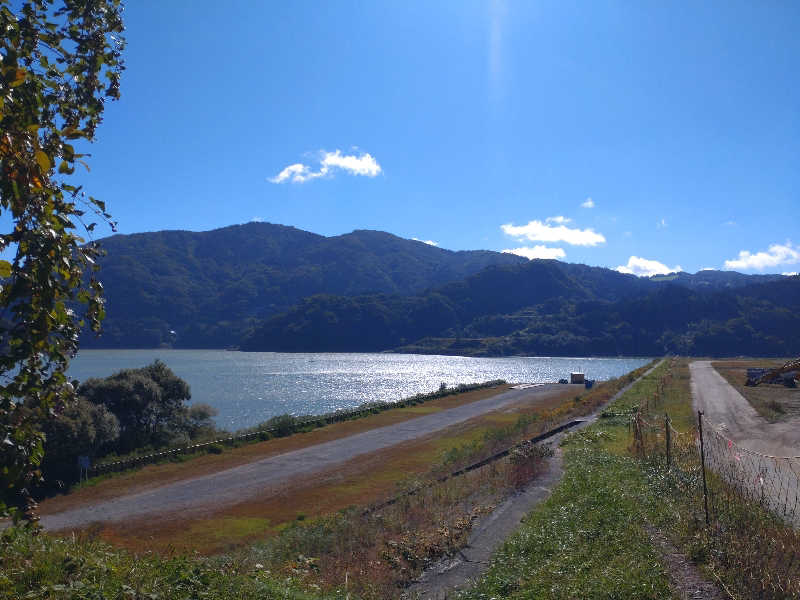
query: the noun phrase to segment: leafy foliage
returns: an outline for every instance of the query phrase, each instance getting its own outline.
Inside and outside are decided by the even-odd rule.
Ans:
[[[85,381],[78,390],[78,394],[92,404],[103,406],[117,418],[119,423],[119,437],[115,445],[118,452],[126,452],[146,446],[163,446],[173,441],[176,436],[188,433],[190,428],[188,408],[183,404],[191,397],[189,385],[173,373],[163,362],[158,360],[142,369],[125,369],[103,379],[92,378]]]
[[[120,429],[117,417],[104,405],[92,403],[79,396],[75,401],[69,404],[62,413],[45,424],[44,431],[46,435],[45,452],[42,469],[49,484],[54,485],[59,481],[75,479],[78,456],[98,456],[108,451],[119,438]]]
[[[0,355],[0,464],[0,507],[25,503],[25,486],[38,476],[36,469],[42,459],[43,425],[72,398],[74,391],[64,374],[71,356],[77,349],[78,333],[83,323],[73,310],[76,302],[86,303],[85,318],[94,330],[104,315],[100,284],[93,278],[84,279],[84,274],[95,262],[99,250],[79,237],[74,230],[79,222],[90,232],[96,224],[83,222],[85,211],[109,221],[104,202],[87,195],[69,178],[86,155],[77,151],[73,144],[91,142],[100,123],[106,99],[118,99],[123,29],[120,0],[38,0],[20,3],[0,0],[0,175],[0,212],[6,212],[12,231],[0,234],[0,251],[15,250],[14,262],[0,261],[3,351]]]
[[[286,313],[269,319],[241,343],[242,349],[288,351],[378,351],[400,347],[410,352],[488,355],[658,355],[668,353],[703,355],[757,354],[786,356],[800,354],[800,277],[783,277],[737,288],[724,278],[718,286],[642,280],[605,269],[547,261],[533,261],[521,267],[490,267],[463,281],[452,283],[422,295],[406,297],[380,295],[355,297],[317,296],[306,300]],[[749,281],[740,274],[732,282]]]
[[[216,416],[216,410],[205,403],[186,406],[185,402],[191,398],[188,384],[177,376],[163,363],[158,361],[139,369],[125,369],[103,379],[89,379],[79,387],[77,401],[68,405],[63,412],[46,424],[45,460],[42,466],[49,487],[76,480],[78,456],[84,455],[94,460],[110,455],[115,455],[178,444],[218,434],[211,417]]]

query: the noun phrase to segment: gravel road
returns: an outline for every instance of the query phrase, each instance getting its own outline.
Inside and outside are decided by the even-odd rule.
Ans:
[[[775,423],[770,423],[760,416],[745,398],[722,377],[712,366],[710,361],[695,361],[690,364],[691,388],[695,409],[704,411],[707,420],[728,437],[737,443],[757,452],[778,456],[794,456],[800,454],[800,419],[792,419]]]
[[[741,394],[734,388],[706,361],[697,361],[690,364],[692,394],[695,408],[705,413],[704,423],[710,423],[719,434],[704,431],[707,465],[745,495],[765,505],[788,522],[800,525],[800,458],[792,458],[800,455],[800,419],[793,419],[771,424],[760,416]]]
[[[499,395],[407,421],[260,460],[223,471],[188,480],[176,482],[154,489],[54,514],[42,515],[41,522],[45,529],[57,531],[78,528],[97,522],[111,522],[167,513],[179,513],[183,516],[227,504],[241,502],[257,496],[266,490],[278,488],[297,476],[309,476],[345,462],[357,456],[428,435],[486,413],[524,402],[534,403],[564,392],[567,386],[556,384],[524,389],[512,389]]]

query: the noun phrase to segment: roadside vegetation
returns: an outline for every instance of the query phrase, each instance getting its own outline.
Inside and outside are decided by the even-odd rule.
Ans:
[[[360,501],[321,513],[303,512],[303,492],[296,497],[280,498],[281,504],[295,508],[291,518],[279,523],[269,521],[274,513],[263,511],[260,518],[244,515],[233,518],[219,515],[207,523],[219,535],[243,533],[242,540],[260,536],[262,540],[208,558],[164,546],[160,555],[143,549],[124,551],[104,544],[93,529],[76,538],[61,540],[45,534],[36,537],[15,528],[3,536],[3,572],[6,579],[0,581],[0,590],[8,590],[5,597],[13,597],[21,591],[43,590],[32,597],[53,597],[53,589],[67,592],[64,597],[93,597],[77,589],[106,589],[108,597],[130,589],[133,596],[190,597],[207,581],[207,597],[250,597],[337,597],[388,598],[400,596],[405,585],[438,558],[454,553],[465,543],[474,522],[510,493],[536,476],[547,453],[546,448],[520,445],[511,457],[439,484],[434,481],[443,474],[451,472],[549,428],[559,422],[593,411],[645,368],[537,410],[505,413],[461,430],[447,441],[426,446],[423,470],[409,472],[398,482],[397,464],[387,465],[394,480],[377,496],[369,486],[361,488]],[[361,475],[361,485],[382,477],[380,468]],[[339,481],[340,486],[358,494],[357,481]],[[375,511],[369,507],[395,496],[399,500]],[[134,568],[134,557],[144,557]],[[220,574],[227,569],[227,580]]]
[[[548,499],[529,514],[520,530],[498,551],[486,576],[471,590],[463,594],[463,598],[605,598],[613,590],[613,597],[651,599],[672,597],[667,574],[649,538],[647,524],[670,516],[637,460],[628,451],[631,439],[628,425],[632,410],[639,402],[653,394],[660,378],[668,367],[665,363],[603,412],[606,416],[593,425],[566,438],[563,444],[565,475]]]
[[[460,597],[467,599],[552,597],[557,598],[595,598],[612,596],[620,598],[685,598],[702,586],[711,598],[796,598],[800,587],[797,564],[800,553],[800,534],[764,508],[764,498],[748,498],[711,471],[707,472],[711,511],[710,525],[706,525],[696,420],[691,401],[688,359],[673,359],[666,362],[605,410],[599,422],[564,439],[565,476],[547,501],[530,513],[521,529],[497,552],[485,577]],[[665,414],[669,414],[672,449],[668,468],[665,447]],[[638,426],[643,433],[638,438],[634,433]]]

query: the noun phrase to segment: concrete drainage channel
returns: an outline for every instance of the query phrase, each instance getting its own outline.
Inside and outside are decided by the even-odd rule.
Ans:
[[[435,483],[443,483],[452,478],[460,476],[508,456],[515,446],[512,446],[489,457],[446,475],[436,479]],[[545,440],[585,422],[579,419],[568,422],[548,431],[538,435],[525,441],[532,443],[537,443]],[[416,488],[416,489],[405,492],[387,501],[371,507],[361,514],[367,515],[394,504],[402,498],[414,495],[423,488]]]
[[[562,453],[557,444],[569,429],[587,425],[589,421],[575,420],[543,434],[538,441],[550,438],[554,444],[554,455],[547,460],[545,471],[521,491],[510,496],[490,514],[479,520],[473,528],[466,545],[455,556],[445,557],[426,570],[418,580],[409,587],[403,595],[403,599],[443,600],[455,596],[456,591],[484,573],[488,567],[490,558],[499,545],[513,533],[530,510],[549,496],[551,490],[560,480],[563,474]]]

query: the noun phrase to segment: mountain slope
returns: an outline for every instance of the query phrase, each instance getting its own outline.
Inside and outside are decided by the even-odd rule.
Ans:
[[[204,232],[170,231],[113,236],[99,241],[108,254],[101,262],[99,277],[106,291],[108,317],[101,338],[85,334],[82,347],[154,347],[166,342],[181,347],[222,347],[237,344],[242,334],[256,321],[288,309],[302,299],[315,294],[354,295],[372,293],[408,295],[471,275],[492,264],[514,265],[527,262],[521,257],[489,251],[451,251],[377,231],[358,231],[335,237],[327,237],[285,226],[266,223],[251,223]]]
[[[656,283],[603,269],[548,261],[533,261],[521,267],[491,267],[464,280],[422,295],[403,297],[381,295],[346,298],[327,296],[310,297],[286,313],[267,320],[242,341],[243,350],[310,351],[376,351],[400,347],[409,352],[486,355],[654,355],[669,352],[700,355],[794,355],[800,353],[800,278],[793,277],[735,288],[694,289],[673,283]]]

